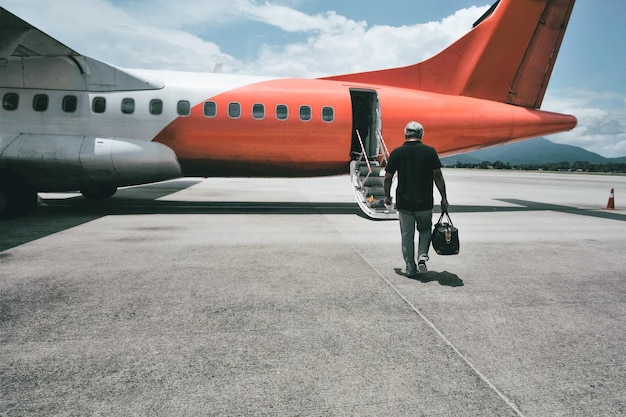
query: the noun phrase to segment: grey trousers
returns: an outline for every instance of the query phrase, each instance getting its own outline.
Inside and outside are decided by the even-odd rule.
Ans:
[[[415,230],[419,231],[418,256],[418,261],[427,261],[429,258],[428,254],[430,246],[431,231],[432,223],[432,210],[428,210],[412,212],[399,210],[399,219],[401,234],[403,256],[406,264],[406,273],[414,273],[417,269],[415,258],[415,244],[414,242]]]

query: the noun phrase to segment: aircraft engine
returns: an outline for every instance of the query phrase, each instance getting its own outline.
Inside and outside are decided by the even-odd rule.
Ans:
[[[182,173],[175,153],[165,145],[154,142],[117,138],[104,138],[88,136],[20,134],[11,141],[3,140],[7,145],[0,149],[0,182],[4,191],[0,206],[0,217],[12,217],[31,210],[35,207],[21,208],[19,202],[25,199],[24,194],[30,195],[37,191],[64,191],[87,190],[92,196],[95,190],[113,191],[116,187],[156,182],[180,177]],[[26,201],[33,201],[29,196]],[[26,187],[30,191],[23,191]]]

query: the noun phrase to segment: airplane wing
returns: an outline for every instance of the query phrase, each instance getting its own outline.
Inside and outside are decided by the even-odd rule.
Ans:
[[[49,57],[70,56],[79,56],[80,54],[56,40],[9,12],[4,8],[0,8],[0,60],[8,60],[11,56],[16,57],[26,57],[45,56]]]
[[[164,88],[163,83],[159,80],[144,79],[119,68],[82,55],[53,38],[1,7],[0,8],[0,70],[0,87],[19,88],[55,88],[71,90],[92,91],[145,90]],[[56,74],[48,78],[47,74]]]

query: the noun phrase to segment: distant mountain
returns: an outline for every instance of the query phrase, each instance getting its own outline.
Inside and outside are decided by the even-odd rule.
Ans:
[[[442,158],[440,159],[444,165],[456,165],[457,162],[478,164],[484,161],[494,162],[499,161],[506,164],[515,165],[548,164],[552,163],[584,161],[595,164],[618,163],[626,163],[626,157],[620,158],[606,158],[600,155],[576,146],[560,144],[556,144],[544,138],[537,138],[514,143],[506,144],[493,147]]]

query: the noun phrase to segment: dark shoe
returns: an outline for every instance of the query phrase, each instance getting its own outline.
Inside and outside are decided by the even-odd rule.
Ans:
[[[422,260],[418,262],[418,269],[419,273],[423,273],[427,272],[427,269],[426,262]]]

